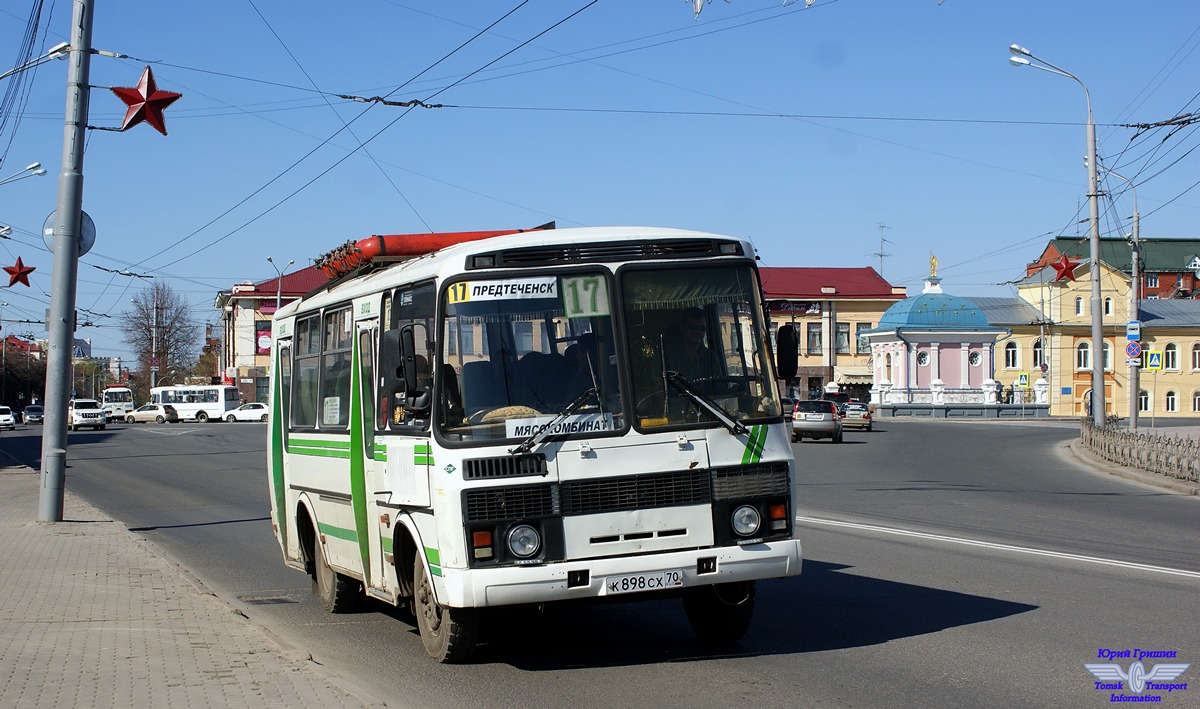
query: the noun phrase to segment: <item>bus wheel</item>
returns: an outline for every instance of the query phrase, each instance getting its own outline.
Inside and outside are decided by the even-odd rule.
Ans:
[[[318,596],[325,610],[331,613],[344,613],[355,609],[361,597],[360,586],[357,581],[342,575],[333,570],[326,559],[325,552],[319,540],[314,540],[315,570],[313,584],[313,590]]]
[[[196,421],[202,424],[208,422],[208,416],[205,412],[201,411],[196,414]]]
[[[715,644],[731,644],[739,640],[748,629],[752,618],[755,596],[755,582],[748,581],[718,584],[687,589],[684,594],[684,608],[691,627],[701,642]]]
[[[476,609],[451,608],[437,604],[419,551],[414,557],[414,613],[424,648],[429,655],[439,662],[448,663],[464,661],[473,654],[479,630],[479,615]]]

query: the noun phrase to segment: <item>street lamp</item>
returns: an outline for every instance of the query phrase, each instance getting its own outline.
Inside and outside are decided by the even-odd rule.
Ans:
[[[1137,205],[1136,187],[1132,182],[1112,169],[1100,166],[1106,173],[1116,177],[1128,184],[1133,196],[1134,207],[1131,240],[1131,269],[1130,322],[1139,321],[1140,282],[1139,267],[1140,248],[1139,229],[1140,216]],[[1129,358],[1130,396],[1130,420],[1129,427],[1132,432],[1137,430],[1140,394],[1140,385],[1139,380],[1140,368],[1136,362],[1136,358]]]
[[[1012,55],[1009,60],[1015,67],[1027,66],[1070,78],[1077,82],[1084,90],[1087,101],[1087,157],[1090,228],[1091,288],[1092,386],[1091,409],[1095,424],[1102,428],[1105,423],[1104,366],[1102,329],[1103,325],[1103,315],[1101,303],[1098,188],[1095,129],[1089,92],[1085,84],[1076,76],[1034,55],[1026,48],[1013,44],[1009,49]]]
[[[281,302],[281,279],[284,271],[290,266],[294,264],[294,260],[289,260],[288,264],[284,266],[282,272],[270,256],[266,259],[268,263],[270,263],[277,273],[277,286],[276,309],[277,313],[280,308]]]
[[[17,173],[4,178],[0,179],[0,185],[2,185],[32,176],[44,176],[47,172],[38,161],[29,165]]]

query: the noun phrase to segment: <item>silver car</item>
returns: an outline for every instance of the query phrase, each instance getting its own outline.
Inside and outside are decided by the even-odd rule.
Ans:
[[[851,402],[843,406],[843,426],[846,428],[856,428],[871,432],[873,427],[872,416],[868,404],[857,402]]]
[[[806,439],[818,439],[829,438],[834,443],[841,443],[843,439],[842,419],[836,402],[825,400],[796,401],[792,417],[792,441],[796,442]]]

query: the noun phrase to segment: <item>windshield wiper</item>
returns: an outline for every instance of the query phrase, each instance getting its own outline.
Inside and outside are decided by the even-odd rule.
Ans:
[[[586,390],[567,406],[555,417],[541,426],[517,446],[507,452],[516,455],[530,452],[535,446],[539,445],[548,436],[548,432],[559,423],[564,420],[585,404],[589,398],[598,394],[598,389],[594,387]]]
[[[666,380],[682,392],[686,397],[700,408],[706,411],[733,434],[744,434],[748,432],[745,426],[738,421],[732,418],[719,406],[709,398],[698,390],[687,380],[674,371],[666,371]]]

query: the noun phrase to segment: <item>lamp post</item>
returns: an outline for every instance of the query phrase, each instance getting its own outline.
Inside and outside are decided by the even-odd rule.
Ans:
[[[1086,85],[1075,75],[1035,56],[1026,48],[1013,44],[1009,49],[1012,55],[1008,61],[1015,66],[1028,66],[1072,79],[1083,88],[1087,102],[1087,158],[1090,229],[1091,289],[1092,388],[1091,409],[1095,424],[1101,428],[1105,425],[1104,360],[1103,349],[1100,268],[1098,187],[1095,126],[1089,92]]]
[[[277,273],[277,286],[276,309],[277,313],[280,308],[281,304],[281,279],[284,271],[290,266],[294,264],[294,260],[289,260],[288,264],[284,266],[282,271],[276,265],[271,257],[267,257],[267,262],[270,263]]]
[[[0,405],[4,405],[6,401],[7,365],[6,360],[7,342],[8,336],[7,331],[3,329],[3,309],[11,305],[6,302],[0,302],[0,333],[3,337],[3,341],[0,344]]]
[[[19,172],[4,178],[0,179],[0,185],[2,185],[32,176],[41,176],[47,174],[47,171],[43,168],[39,162],[35,162],[26,167]]]
[[[1131,181],[1110,168],[1101,167],[1105,172],[1123,181],[1128,184],[1133,194],[1134,211],[1132,219],[1131,248],[1131,277],[1130,310],[1129,321],[1139,321],[1140,281],[1139,269],[1140,249],[1139,226],[1140,217],[1137,205],[1136,187]],[[1140,384],[1139,380],[1140,368],[1136,362],[1136,358],[1130,358],[1129,372],[1131,397],[1129,427],[1131,431],[1137,431],[1140,394]]]

